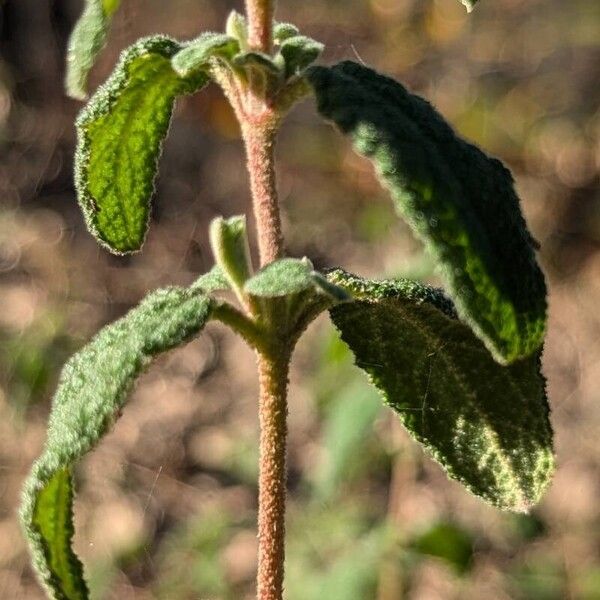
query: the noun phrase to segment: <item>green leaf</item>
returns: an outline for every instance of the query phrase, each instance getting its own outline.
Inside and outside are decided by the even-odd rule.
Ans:
[[[230,283],[222,269],[219,265],[215,265],[209,272],[202,275],[194,282],[190,288],[192,290],[201,291],[208,294],[218,291],[228,290],[231,289]]]
[[[474,551],[474,540],[468,531],[452,523],[446,522],[438,522],[415,538],[411,543],[411,547],[420,554],[432,556],[441,559],[454,569],[459,576],[464,574],[471,568]]]
[[[381,392],[386,403],[396,412],[411,435],[425,447],[453,479],[460,481],[472,492],[496,507],[523,512],[538,502],[553,473],[552,433],[539,353],[507,366],[499,365],[469,328],[456,319],[450,303],[439,290],[405,280],[376,282],[361,279],[337,269],[328,276],[331,281],[348,289],[358,299],[334,307],[330,312],[335,325],[355,356],[357,365],[367,372],[372,382]]]
[[[261,52],[252,51],[238,53],[233,59],[233,64],[238,67],[246,70],[249,78],[252,73],[268,75],[270,77],[279,77],[280,73],[280,68],[274,61],[271,56]]]
[[[236,216],[226,220],[220,217],[214,219],[210,225],[210,237],[211,247],[217,263],[220,267],[225,277],[235,290],[240,290],[253,273],[246,227],[246,218],[242,216]]]
[[[177,42],[164,36],[153,36],[139,41],[123,52],[114,73],[99,89],[79,116],[76,123],[78,143],[75,159],[75,182],[79,200],[89,229],[103,246],[115,253],[122,254],[136,251],[142,246],[147,230],[153,186],[162,141],[168,130],[174,102],[177,96],[195,91],[207,83],[209,77],[200,71],[187,78],[180,77],[171,67],[171,58],[182,48]]]
[[[299,293],[314,287],[313,270],[313,264],[307,259],[283,258],[264,267],[251,278],[246,281],[244,288],[247,293],[253,296],[269,298],[282,297]]]
[[[68,44],[65,83],[65,87],[68,95],[76,99],[82,100],[87,97],[87,81],[89,72],[93,66],[98,55],[104,46],[107,38],[112,14],[116,11],[120,4],[120,0],[86,0],[84,9],[71,34]]]
[[[186,77],[197,70],[206,69],[212,57],[222,57],[230,59],[239,52],[240,48],[238,40],[228,35],[208,32],[202,35],[188,43],[173,57],[172,62],[174,70],[182,77]]]
[[[275,23],[273,30],[273,38],[276,43],[280,43],[289,38],[300,35],[300,30],[294,25],[290,23],[281,23]]]
[[[536,262],[533,242],[522,216],[510,173],[499,161],[488,157],[476,147],[459,138],[433,107],[420,97],[408,93],[402,85],[366,67],[350,62],[343,62],[331,68],[312,67],[307,72],[316,94],[319,112],[351,136],[356,150],[373,161],[381,181],[391,192],[398,212],[405,218],[439,264],[461,317],[466,320],[499,362],[512,362],[539,349],[544,339],[546,318],[546,289],[543,275]]]
[[[34,464],[24,487],[21,511],[21,521],[30,546],[34,566],[50,597],[60,600],[80,600],[89,597],[83,578],[81,563],[71,548],[73,495],[71,471],[73,464],[92,448],[116,420],[135,379],[156,355],[181,345],[201,330],[210,316],[211,300],[201,293],[181,288],[167,288],[152,293],[123,318],[101,330],[93,340],[66,363],[55,395],[49,420],[47,440],[42,454]]]
[[[237,40],[239,44],[240,49],[244,51],[248,49],[248,42],[247,44],[248,32],[247,25],[245,17],[233,9],[229,14],[226,23],[226,34]]]
[[[323,51],[324,45],[306,36],[297,35],[288,38],[283,41],[281,45],[280,53],[285,62],[285,76],[289,77],[302,71],[317,59]]]

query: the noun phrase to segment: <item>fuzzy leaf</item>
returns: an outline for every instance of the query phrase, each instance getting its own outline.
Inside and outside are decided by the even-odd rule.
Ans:
[[[226,34],[237,40],[240,46],[240,49],[244,51],[248,49],[247,39],[248,37],[248,31],[245,17],[233,9],[229,14],[226,23]]]
[[[173,68],[180,76],[185,77],[199,69],[206,69],[211,58],[220,56],[230,59],[240,50],[239,43],[236,39],[228,35],[208,32],[203,34],[185,45],[172,59]]]
[[[82,100],[87,97],[87,81],[89,72],[93,66],[98,55],[104,46],[106,41],[112,15],[119,6],[120,0],[86,0],[83,12],[72,31],[68,44],[67,55],[67,67],[65,81],[65,87],[68,95],[76,99]]]
[[[249,77],[251,73],[262,73],[278,77],[280,74],[280,67],[273,61],[272,57],[261,52],[251,51],[238,53],[232,61],[235,66],[245,69]]]
[[[220,266],[216,265],[208,272],[202,275],[194,282],[190,288],[192,290],[200,291],[209,294],[218,291],[228,290],[231,289],[230,283],[225,274]]]
[[[210,241],[214,256],[224,275],[234,289],[241,290],[253,271],[246,227],[246,218],[242,216],[237,216],[226,220],[220,217],[214,219],[210,225]]]
[[[499,365],[469,328],[455,318],[451,304],[439,290],[405,280],[376,282],[361,279],[338,270],[328,276],[332,282],[348,289],[358,299],[334,307],[331,311],[332,320],[355,356],[357,365],[367,372],[373,384],[379,389],[388,405],[396,411],[409,433],[427,449],[451,477],[463,483],[470,491],[499,508],[524,512],[538,502],[553,473],[552,433],[539,353],[507,366]]]
[[[174,102],[177,96],[195,91],[207,83],[209,77],[200,71],[188,78],[182,78],[171,67],[171,58],[182,48],[177,42],[164,36],[153,36],[139,41],[123,52],[115,70],[105,84],[101,86],[77,119],[78,146],[75,158],[75,182],[80,203],[89,229],[101,244],[114,253],[121,254],[136,251],[142,246],[147,229],[150,210],[150,201],[162,141],[168,130]]]
[[[245,283],[244,290],[252,296],[269,298],[282,297],[302,292],[314,286],[313,267],[308,259],[283,258],[264,267]]]
[[[73,533],[72,508],[73,495],[71,470],[74,463],[95,446],[99,439],[113,424],[124,404],[135,379],[154,356],[178,346],[200,332],[210,315],[211,301],[202,293],[181,288],[168,288],[152,293],[123,318],[101,330],[93,340],[66,363],[55,395],[49,420],[47,440],[42,454],[34,464],[24,487],[21,511],[21,520],[31,551],[35,568],[50,597],[57,600],[81,600],[89,597],[83,578],[81,563],[70,546]]]
[[[300,35],[300,30],[294,25],[290,23],[283,23],[275,23],[273,30],[273,38],[276,43],[280,43],[289,38]]]
[[[391,192],[397,208],[439,263],[459,312],[500,362],[511,362],[535,352],[541,346],[545,332],[546,310],[546,289],[543,275],[536,262],[533,242],[522,216],[510,173],[499,161],[488,157],[476,147],[458,137],[431,105],[421,98],[411,94],[400,84],[356,63],[344,62],[331,68],[311,67],[308,76],[315,90],[320,113],[352,137],[356,151],[373,161],[381,181]]]
[[[281,45],[280,53],[284,60],[285,64],[285,76],[289,77],[302,71],[317,59],[323,51],[324,45],[306,36],[297,35],[284,40]]]

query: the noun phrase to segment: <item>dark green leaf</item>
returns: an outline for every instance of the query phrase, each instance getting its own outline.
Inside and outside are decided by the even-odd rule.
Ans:
[[[302,292],[314,286],[313,273],[313,266],[308,259],[283,258],[268,265],[263,268],[247,281],[244,288],[247,293],[253,296],[270,298],[275,297],[281,297]]]
[[[182,48],[178,43],[164,36],[156,36],[139,41],[122,53],[119,63],[110,78],[96,93],[77,119],[78,146],[75,158],[75,181],[79,200],[89,229],[103,246],[116,253],[126,253],[136,251],[142,246],[147,228],[150,210],[150,202],[161,144],[169,125],[174,102],[177,96],[195,91],[207,83],[207,76],[201,71],[188,78],[182,78],[172,68],[171,57]]]
[[[200,292],[178,288],[167,288],[153,293],[123,318],[105,328],[86,346],[69,360],[63,370],[50,415],[47,440],[42,454],[35,463],[25,485],[21,510],[21,519],[32,553],[34,566],[50,597],[59,600],[80,600],[89,597],[83,580],[81,564],[71,548],[72,527],[72,465],[95,445],[101,436],[112,426],[124,404],[135,379],[155,355],[179,346],[201,330],[210,315],[211,301]]]
[[[284,60],[285,64],[285,76],[289,77],[302,71],[317,59],[323,51],[324,45],[306,36],[297,35],[284,40],[281,45],[280,53]]]
[[[120,4],[120,0],[86,0],[85,7],[70,36],[67,51],[67,67],[65,81],[66,90],[68,95],[76,99],[82,100],[87,97],[87,81],[89,72],[93,66],[97,56],[104,46],[107,38],[111,17]]]
[[[331,68],[313,67],[307,73],[315,89],[320,113],[337,124],[342,131],[350,134],[359,153],[372,159],[382,182],[391,192],[397,208],[439,263],[459,312],[500,362],[510,362],[533,353],[540,348],[545,333],[546,291],[543,275],[536,262],[533,242],[522,216],[510,173],[499,161],[488,157],[476,147],[459,138],[437,112],[423,99],[407,92],[402,85],[367,68],[351,62],[345,62]]]
[[[395,410],[411,435],[425,446],[451,477],[463,483],[471,491],[497,507],[524,512],[538,502],[549,482],[554,468],[552,433],[539,353],[508,366],[499,365],[469,328],[456,319],[449,302],[439,290],[404,280],[377,282],[364,280],[337,270],[329,275],[331,282],[347,288],[357,300],[337,305],[331,311],[332,320],[355,356],[357,365],[366,371],[390,407]]]
[[[172,61],[173,67],[180,76],[186,77],[195,71],[206,69],[208,65],[209,61],[212,57],[224,57],[230,60],[240,49],[238,41],[234,38],[228,35],[208,32],[203,34],[196,39],[188,43],[173,57]]]
[[[474,542],[472,536],[465,530],[452,523],[439,522],[415,538],[411,544],[412,548],[421,554],[435,557],[447,562],[459,574],[463,574],[468,571],[472,563]]]
[[[263,73],[270,76],[278,76],[281,74],[278,66],[269,55],[260,52],[252,51],[238,53],[233,59],[233,64],[240,68],[245,69],[248,74],[253,73]]]

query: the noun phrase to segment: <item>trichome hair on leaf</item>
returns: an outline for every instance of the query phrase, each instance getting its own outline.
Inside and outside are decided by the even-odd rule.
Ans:
[[[58,600],[86,600],[89,594],[83,576],[83,567],[72,549],[73,523],[72,515],[73,493],[72,468],[75,462],[96,445],[101,436],[112,426],[125,402],[135,379],[155,356],[181,345],[202,330],[211,313],[211,300],[199,290],[172,287],[155,291],[124,317],[100,331],[92,341],[69,360],[63,369],[57,391],[54,397],[48,427],[48,434],[43,452],[34,464],[25,485],[20,517],[32,554],[34,567],[50,598]]]
[[[124,254],[139,250],[145,239],[150,212],[150,203],[162,142],[167,133],[175,100],[178,96],[196,91],[208,83],[209,77],[205,71],[195,71],[187,77],[180,76],[172,67],[171,58],[183,48],[178,42],[165,36],[158,35],[140,40],[124,51],[111,77],[100,87],[80,114],[76,123],[78,142],[75,158],[75,183],[79,201],[89,230],[104,247],[117,254]]]
[[[439,263],[459,313],[484,341],[497,360],[508,363],[532,354],[540,348],[545,334],[546,312],[546,290],[544,278],[535,258],[535,246],[522,216],[510,173],[498,160],[489,157],[476,147],[460,138],[427,101],[410,93],[399,83],[364,66],[349,61],[330,67],[311,67],[307,75],[314,88],[319,112],[352,137],[356,151],[371,159],[384,186],[390,190],[397,208]]]
[[[412,436],[423,445],[451,477],[491,504],[503,509],[524,512],[537,503],[549,483],[554,470],[552,436],[544,377],[541,372],[540,352],[506,366],[498,364],[471,330],[457,319],[450,302],[439,290],[407,280],[369,281],[339,270],[329,272],[328,279],[352,293],[356,300],[336,305],[330,312],[333,322],[355,357],[357,366],[365,371]]]

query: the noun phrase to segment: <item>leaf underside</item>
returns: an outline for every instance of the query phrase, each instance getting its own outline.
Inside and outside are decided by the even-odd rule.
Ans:
[[[145,239],[150,211],[150,203],[161,145],[169,126],[174,102],[177,96],[196,91],[208,82],[208,76],[203,72],[195,72],[189,77],[180,77],[173,68],[169,59],[182,48],[176,41],[164,36],[154,36],[139,41],[123,52],[114,72],[104,85],[100,87],[77,119],[78,144],[75,159],[75,182],[79,201],[89,230],[103,246],[117,254],[129,253],[140,249]]]
[[[153,293],[121,319],[105,328],[86,346],[69,360],[63,369],[49,419],[48,436],[43,452],[33,466],[24,488],[20,517],[33,558],[33,564],[50,597],[57,600],[81,600],[89,597],[83,575],[82,565],[72,549],[73,523],[72,519],[73,487],[71,471],[74,463],[93,447],[115,421],[136,378],[153,357],[182,344],[200,331],[210,315],[211,300],[200,292],[181,288],[167,288]]]
[[[545,334],[546,306],[546,289],[543,275],[536,262],[533,242],[522,216],[510,173],[498,160],[489,157],[476,147],[460,138],[427,101],[408,92],[402,85],[354,62],[343,62],[331,68],[311,67],[307,74],[314,88],[320,113],[352,138],[356,151],[373,161],[382,184],[391,191],[396,207],[438,262],[460,314],[483,340],[498,361],[505,363],[530,355],[540,348]]]
[[[70,36],[68,45],[66,66],[65,87],[68,95],[76,99],[82,100],[87,97],[87,82],[89,72],[93,66],[98,55],[106,43],[112,14],[117,10],[121,0],[86,0],[85,7]]]
[[[539,353],[507,366],[499,365],[471,330],[454,316],[451,305],[441,292],[430,287],[403,280],[379,282],[364,280],[337,269],[329,274],[330,281],[349,290],[358,299],[333,307],[330,314],[344,341],[354,353],[357,366],[364,370],[383,396],[386,403],[395,411],[410,434],[425,447],[451,477],[491,504],[503,509],[525,511],[538,502],[551,477],[554,466],[551,429],[544,379],[541,373]]]

